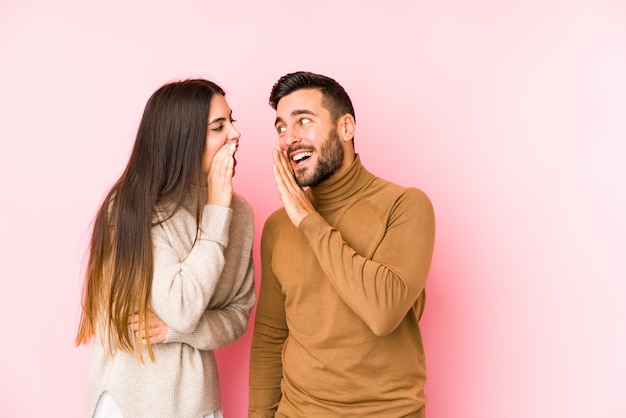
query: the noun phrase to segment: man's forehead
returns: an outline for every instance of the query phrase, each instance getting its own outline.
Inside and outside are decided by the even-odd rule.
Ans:
[[[285,96],[279,101],[278,106],[282,105],[290,104],[292,105],[297,104],[320,105],[323,97],[322,93],[319,89],[308,88],[304,89],[300,89],[289,94]]]
[[[323,96],[319,89],[300,89],[285,96],[279,101],[276,110],[279,117],[284,118],[307,112],[314,114],[320,114],[327,110],[325,108],[322,103]]]

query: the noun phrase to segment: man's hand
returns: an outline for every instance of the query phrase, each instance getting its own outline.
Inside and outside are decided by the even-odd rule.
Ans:
[[[291,164],[285,152],[276,147],[273,153],[274,164],[273,168],[275,180],[279,191],[281,201],[292,223],[297,227],[305,216],[316,211],[306,196],[303,189],[296,183]]]
[[[157,316],[152,312],[148,310],[148,332],[144,329],[143,323],[139,323],[139,317],[137,314],[129,316],[129,327],[135,334],[137,341],[141,341],[144,345],[148,343],[148,337],[151,344],[162,343],[166,341],[168,334],[168,326]]]

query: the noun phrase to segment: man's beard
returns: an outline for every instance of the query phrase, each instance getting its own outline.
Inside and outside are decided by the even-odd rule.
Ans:
[[[298,185],[302,187],[314,187],[320,184],[329,178],[339,170],[343,164],[344,154],[344,150],[339,136],[334,128],[332,128],[327,138],[322,144],[319,151],[319,155],[316,166],[313,169],[313,173],[306,173],[310,168],[295,169],[294,176]]]

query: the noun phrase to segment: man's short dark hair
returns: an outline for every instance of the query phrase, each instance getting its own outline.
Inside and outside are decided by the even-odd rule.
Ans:
[[[343,87],[333,79],[326,76],[304,71],[300,71],[284,75],[275,83],[270,94],[269,104],[275,111],[279,101],[284,97],[298,90],[305,89],[318,89],[323,95],[322,104],[330,113],[334,124],[340,117],[346,114],[351,114],[356,121],[355,114],[351,100]]]

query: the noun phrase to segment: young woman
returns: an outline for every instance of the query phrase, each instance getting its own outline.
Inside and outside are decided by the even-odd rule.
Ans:
[[[212,350],[231,343],[244,334],[255,299],[252,254],[254,227],[251,207],[242,197],[233,192],[232,183],[240,134],[233,125],[232,112],[220,87],[208,80],[194,79],[165,84],[147,102],[127,168],[106,197],[95,218],[86,274],[82,315],[76,341],[77,345],[86,344],[95,336],[89,382],[88,417],[164,417],[193,418],[222,416],[218,372]]]

